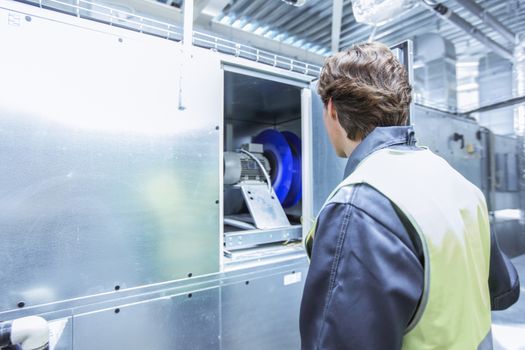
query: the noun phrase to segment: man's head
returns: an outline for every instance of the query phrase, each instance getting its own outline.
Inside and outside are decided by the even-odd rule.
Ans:
[[[325,107],[324,120],[331,141],[338,155],[344,157],[348,157],[363,138],[367,136],[375,127],[404,125],[407,119],[409,106],[411,99],[411,87],[409,83],[407,72],[388,47],[379,43],[367,43],[354,46],[347,50],[333,55],[327,58],[321,73],[318,85],[318,92],[322,99]]]

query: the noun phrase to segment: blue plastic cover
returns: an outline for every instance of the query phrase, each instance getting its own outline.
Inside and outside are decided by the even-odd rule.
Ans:
[[[272,166],[272,185],[277,196],[280,202],[284,202],[292,185],[293,173],[293,157],[291,149],[285,137],[282,133],[274,129],[268,129],[263,131],[252,139],[254,143],[263,144],[264,154],[269,160]]]
[[[302,190],[301,153],[301,141],[299,137],[295,134],[289,131],[285,131],[281,133],[286,139],[290,147],[292,152],[293,162],[292,179],[292,183],[289,191],[285,199],[282,203],[284,208],[288,208],[293,206],[297,204],[301,199],[302,195]]]

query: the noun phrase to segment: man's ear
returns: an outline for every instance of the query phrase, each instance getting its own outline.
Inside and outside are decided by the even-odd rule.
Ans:
[[[334,121],[338,121],[337,112],[332,100],[332,98],[330,98],[327,105],[327,110],[329,118],[333,120]]]

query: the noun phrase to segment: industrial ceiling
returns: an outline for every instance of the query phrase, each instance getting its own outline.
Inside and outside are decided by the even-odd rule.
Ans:
[[[331,53],[333,10],[333,1],[321,0],[308,0],[303,7],[291,6],[280,0],[235,0],[228,3],[222,12],[212,20],[229,26],[253,33],[323,55]],[[374,40],[393,44],[416,35],[431,32],[440,34],[454,44],[458,58],[484,55],[491,50],[452,24],[442,19],[431,10],[421,4],[399,18],[376,29]],[[525,32],[525,0],[482,0],[476,2],[516,34]],[[343,48],[368,40],[372,33],[373,27],[357,23],[352,13],[352,4],[350,0],[344,0],[341,22],[341,32],[338,47]],[[488,26],[479,18],[472,14],[454,0],[447,0],[442,3],[475,26],[490,38],[512,50],[512,44],[505,42],[500,35]]]

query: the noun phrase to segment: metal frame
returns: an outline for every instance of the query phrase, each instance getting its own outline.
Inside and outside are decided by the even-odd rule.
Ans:
[[[303,239],[306,237],[312,226],[316,215],[314,212],[314,207],[313,202],[314,198],[313,193],[313,134],[312,129],[313,125],[312,100],[312,91],[310,87],[302,89],[301,100],[301,108],[302,112],[301,127],[302,133],[301,137],[303,141],[302,148],[302,173],[303,195],[303,206],[302,235]]]
[[[403,54],[403,62],[400,62],[404,65],[408,75],[410,85],[413,86],[414,79],[413,68],[414,55],[413,46],[413,40],[407,40],[400,43],[394,45],[389,48],[393,49],[399,49]],[[414,102],[412,99],[409,109],[409,114],[407,120],[407,125],[411,125],[411,117],[414,112]]]
[[[279,242],[284,242],[292,240],[300,240],[302,236],[302,230],[301,225],[296,225],[288,227],[272,229],[258,230],[249,230],[230,232],[224,234],[224,248],[229,251],[241,249],[251,248],[261,244],[265,244]]]
[[[301,233],[291,230],[289,236],[281,229],[276,230],[278,236],[273,236],[275,230],[257,230],[260,236],[256,236],[254,231],[241,231],[229,233],[222,232],[225,238],[224,244],[226,250],[232,249],[233,239],[242,240],[242,244],[237,249],[241,248],[246,248],[256,242],[261,242],[265,239],[271,238],[270,241],[282,241],[290,239],[299,239],[306,236],[306,234],[310,228],[313,217],[313,211],[311,202],[313,198],[311,176],[312,170],[312,134],[310,129],[312,125],[311,98],[312,92],[310,88],[310,83],[314,78],[308,75],[288,70],[288,71],[275,67],[269,67],[256,62],[247,61],[238,56],[221,55],[221,60],[224,70],[257,77],[296,86],[302,87],[301,99],[302,161],[303,205],[302,209],[303,219]],[[228,269],[231,261],[223,260],[223,269]],[[221,157],[223,157],[223,152],[221,147]],[[221,220],[225,214],[221,213]],[[232,242],[229,241],[231,237]]]
[[[343,0],[333,0],[332,11],[332,23],[331,44],[331,48],[333,53],[339,51],[339,46],[341,34],[342,21],[343,7]]]
[[[169,40],[182,41],[184,32],[180,26],[157,20],[144,16],[98,4],[90,0],[77,0],[76,5],[63,0],[26,0],[30,4],[45,9],[57,10],[76,17],[99,21],[114,27],[121,27],[147,34],[158,36]],[[316,65],[266,51],[198,31],[193,31],[192,35],[186,34],[186,41],[191,41],[193,45],[214,50],[219,52],[276,67],[316,77],[320,72],[321,67]],[[186,27],[191,28],[189,21],[186,21]],[[188,9],[193,9],[188,2]]]

